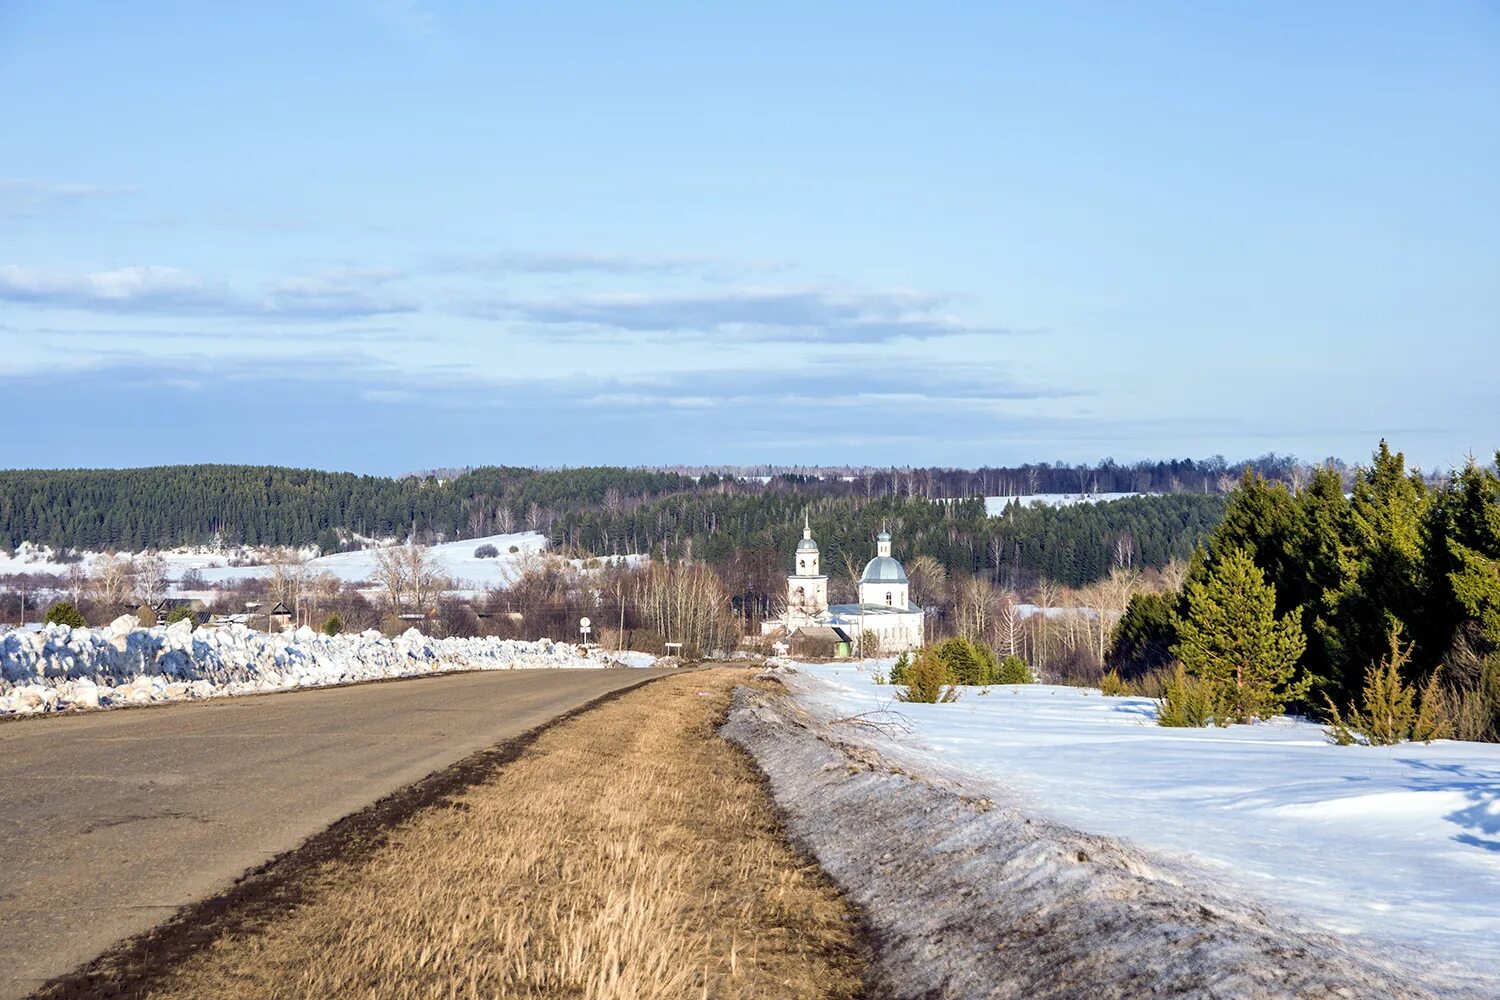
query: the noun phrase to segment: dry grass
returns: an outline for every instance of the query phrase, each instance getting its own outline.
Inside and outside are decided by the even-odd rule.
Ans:
[[[435,998],[547,997],[592,998],[850,997],[859,994],[859,967],[850,912],[822,874],[787,846],[758,776],[744,757],[714,732],[742,671],[715,670],[660,681],[547,731],[521,758],[448,804],[426,810],[393,831],[388,842],[363,861],[324,869],[306,904],[252,934],[218,942],[184,962],[150,995],[157,998],[326,997]]]

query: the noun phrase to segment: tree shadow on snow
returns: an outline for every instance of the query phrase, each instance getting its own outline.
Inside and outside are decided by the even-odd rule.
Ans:
[[[1397,760],[1420,772],[1409,787],[1418,791],[1461,791],[1471,804],[1442,817],[1464,828],[1464,832],[1455,834],[1453,839],[1457,842],[1500,854],[1500,771],[1477,770],[1460,763],[1441,764],[1406,758]]]

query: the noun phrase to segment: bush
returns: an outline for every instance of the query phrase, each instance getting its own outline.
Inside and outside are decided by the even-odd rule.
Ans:
[[[1181,663],[1166,682],[1164,694],[1157,704],[1157,722],[1159,726],[1201,728],[1212,722],[1227,727],[1228,721],[1215,685],[1202,679],[1187,675]]]
[[[165,625],[172,625],[179,621],[187,620],[192,628],[198,625],[196,613],[189,607],[185,606],[179,606],[169,611],[166,617]]]
[[[1438,685],[1438,674],[1434,673],[1423,691],[1419,707],[1414,689],[1403,681],[1400,670],[1409,662],[1412,646],[1401,647],[1398,629],[1391,632],[1389,654],[1367,669],[1362,697],[1363,709],[1352,709],[1346,721],[1332,700],[1325,696],[1330,718],[1329,739],[1340,745],[1359,743],[1370,746],[1388,746],[1408,740],[1428,742],[1450,736],[1453,728],[1440,714],[1444,706]]]
[[[493,558],[497,558],[499,554],[498,548],[492,544],[485,544],[476,547],[473,554],[475,558],[482,559]]]
[[[513,544],[514,545],[509,546],[508,551],[511,554],[517,554],[521,551],[518,546]]]
[[[1101,693],[1106,696],[1123,696],[1129,693],[1128,687],[1116,670],[1108,670],[1101,679],[1100,686]]]
[[[136,616],[139,623],[142,628],[154,628],[158,623],[159,617],[156,610],[148,604],[143,604],[136,610]]]
[[[955,688],[953,675],[933,649],[923,649],[918,652],[908,671],[904,690],[897,694],[897,700],[912,703],[947,703],[956,701],[960,695]]]
[[[325,635],[334,636],[341,634],[345,628],[345,624],[341,616],[336,612],[328,615],[321,628],[321,632]]]
[[[76,628],[87,627],[87,623],[82,614],[72,602],[58,601],[48,607],[43,620],[49,624],[58,624]]]
[[[993,652],[988,647],[961,637],[953,637],[935,647],[934,654],[949,672],[956,684],[974,686],[997,682],[986,678],[994,675],[996,666]]]
[[[911,662],[910,652],[904,651],[898,655],[889,675],[889,682],[893,685],[903,685],[907,683]]]
[[[1002,685],[1011,684],[1026,684],[1033,683],[1034,677],[1030,667],[1018,656],[1008,655],[997,664],[990,664],[981,683]]]

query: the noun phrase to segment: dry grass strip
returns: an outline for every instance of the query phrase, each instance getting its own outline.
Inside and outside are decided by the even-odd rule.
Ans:
[[[838,998],[860,993],[855,921],[819,870],[788,847],[761,781],[748,761],[714,732],[742,671],[723,669],[675,677],[642,688],[546,731],[522,757],[443,805],[424,810],[390,832],[387,842],[357,864],[326,866],[300,906],[256,931],[222,939],[184,961],[156,985],[154,998],[590,998]]]

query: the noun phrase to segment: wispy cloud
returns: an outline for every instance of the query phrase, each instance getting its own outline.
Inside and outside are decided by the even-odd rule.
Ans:
[[[169,315],[213,315],[289,319],[341,319],[413,311],[414,306],[387,293],[381,286],[398,273],[371,269],[323,272],[275,281],[257,295],[243,295],[223,283],[170,266],[140,265],[96,272],[59,272],[10,264],[0,265],[0,300],[100,312]]]
[[[474,314],[563,328],[572,333],[645,332],[714,334],[741,331],[758,335],[761,339],[792,339],[837,342],[874,342],[905,338],[922,339],[968,333],[1002,332],[971,327],[945,311],[947,300],[941,296],[907,290],[848,292],[813,289],[752,289],[700,294],[657,295],[643,294],[601,294],[539,300],[499,299],[474,307]]]
[[[732,270],[727,262],[703,257],[612,254],[503,251],[499,252],[443,255],[432,259],[430,270],[444,273],[598,275],[618,276],[637,275],[724,274]],[[732,269],[743,272],[749,268],[740,266]]]
[[[129,185],[51,182],[25,178],[0,178],[0,216],[18,216],[38,214],[46,209],[74,204],[90,199],[114,197],[138,193],[139,189]]]

